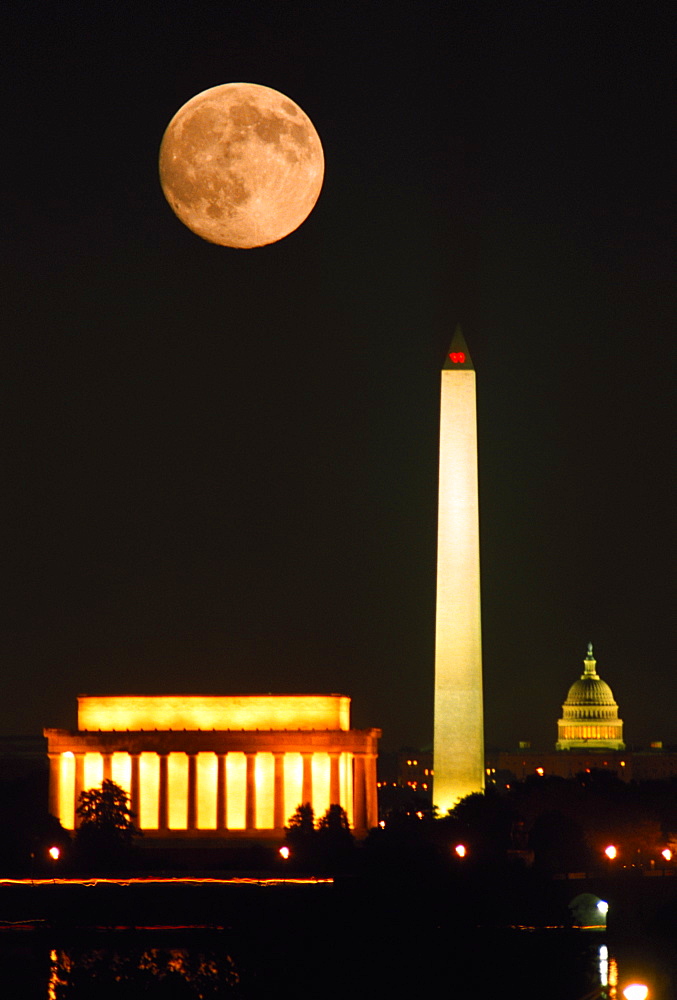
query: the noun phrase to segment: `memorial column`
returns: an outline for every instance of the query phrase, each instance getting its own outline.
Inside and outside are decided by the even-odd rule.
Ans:
[[[140,827],[139,819],[140,809],[140,756],[138,752],[130,754],[131,768],[130,791],[130,807],[135,816],[138,826]]]
[[[340,785],[340,772],[339,768],[340,752],[329,751],[330,763],[330,777],[329,800],[329,804],[341,804]]]
[[[313,803],[312,761],[313,756],[312,752],[302,752],[302,804]]]
[[[355,753],[353,758],[354,762],[354,781],[353,788],[354,810],[354,826],[356,831],[363,832],[366,828],[365,774],[365,756],[361,753]]]
[[[159,786],[158,809],[158,826],[160,830],[167,830],[168,826],[168,753],[158,753],[159,761]]]
[[[278,830],[283,830],[285,823],[284,776],[284,753],[280,751],[273,751],[274,763],[274,828]]]
[[[85,754],[81,752],[74,754],[75,762],[74,799],[74,825],[77,829],[80,825],[80,818],[77,813],[80,795],[84,789],[84,768]]]
[[[255,778],[256,752],[250,751],[245,752],[246,760],[246,777],[245,800],[245,829],[250,830],[255,829],[256,815],[256,782]]]
[[[217,753],[217,788],[216,803],[217,817],[216,822],[218,830],[223,830],[227,828],[227,804],[226,763],[227,753]]]
[[[368,830],[378,826],[377,774],[376,766],[377,760],[377,756],[373,753],[366,754],[365,769],[365,791],[366,813],[366,824]]]
[[[61,754],[57,753],[48,753],[49,761],[49,782],[48,805],[48,810],[50,814],[60,820],[60,783],[61,761]]]
[[[187,799],[187,829],[191,830],[195,830],[197,826],[197,753],[188,753],[188,776]]]

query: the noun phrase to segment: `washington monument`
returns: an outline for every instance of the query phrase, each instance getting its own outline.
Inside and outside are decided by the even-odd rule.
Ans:
[[[484,789],[484,770],[478,498],[475,371],[461,330],[457,326],[441,375],[436,626],[435,653],[434,758],[433,800],[442,816],[463,797]]]

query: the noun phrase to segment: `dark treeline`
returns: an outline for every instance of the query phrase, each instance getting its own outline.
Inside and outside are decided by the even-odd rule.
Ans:
[[[470,868],[508,864],[529,868],[544,874],[593,870],[610,863],[603,852],[611,844],[617,849],[616,867],[660,867],[669,863],[661,852],[677,846],[677,780],[625,784],[609,771],[590,771],[571,779],[534,775],[499,792],[490,787],[485,793],[467,796],[448,816],[438,818],[428,804],[412,795],[381,801],[381,823],[360,845],[354,840],[344,811],[333,806],[323,818],[301,804],[288,820],[284,841],[290,852],[284,867],[291,870],[324,870],[342,874],[367,870],[411,872],[460,865]],[[36,773],[0,783],[0,854],[4,874],[18,876],[148,869],[170,863],[138,835],[121,791],[124,822],[116,829],[114,816],[107,826],[104,795],[87,790],[79,832],[68,832],[47,812],[44,776]],[[264,848],[259,845],[237,848],[224,843],[183,852],[182,866],[234,868],[280,866],[279,844]],[[100,799],[105,821],[90,807]],[[49,850],[58,847],[58,859],[49,855]]]
[[[667,781],[623,782],[613,773],[602,769],[579,773],[574,779],[534,775],[500,792],[490,786],[485,793],[467,796],[445,817],[437,817],[423,800],[412,795],[406,801],[393,804],[386,810],[384,835],[418,839],[435,847],[439,854],[454,854],[456,846],[463,845],[465,863],[495,863],[508,860],[517,861],[547,873],[590,870],[609,863],[605,849],[613,845],[617,850],[616,865],[649,867],[668,863],[662,852],[677,845],[677,777]]]

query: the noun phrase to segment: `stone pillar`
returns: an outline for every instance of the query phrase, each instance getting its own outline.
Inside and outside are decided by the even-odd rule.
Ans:
[[[159,781],[158,826],[160,830],[167,830],[168,826],[168,753],[159,753]]]
[[[276,830],[283,830],[285,823],[284,778],[284,753],[280,751],[273,751],[274,761],[274,826]]]
[[[247,830],[252,830],[255,828],[256,816],[256,788],[255,773],[256,753],[249,751],[245,753],[246,759],[246,783],[245,806],[245,826]]]
[[[138,821],[140,813],[140,756],[138,752],[130,754],[131,766],[130,797],[130,807],[135,816],[138,826]]]
[[[227,825],[227,814],[226,816],[227,804],[226,769],[227,753],[217,753],[217,787],[216,804],[217,818],[216,820],[217,830],[221,830],[226,829]]]
[[[80,794],[84,789],[84,766],[85,754],[81,752],[74,754],[75,762],[74,802],[75,812],[74,825],[77,829],[80,825],[80,818],[77,814],[77,810],[79,803]]]
[[[48,810],[50,814],[60,820],[60,787],[61,765],[61,754],[57,753],[48,753],[49,761],[49,782],[48,805]]]
[[[353,758],[354,762],[353,787],[353,793],[354,805],[353,810],[355,831],[363,833],[366,829],[366,807],[365,784],[365,755],[361,753],[355,753]]]
[[[338,804],[342,805],[340,791],[340,772],[339,767],[340,753],[332,751],[329,753],[330,761],[330,776],[329,805]]]
[[[109,751],[102,754],[103,764],[103,780],[112,780],[112,755]]]
[[[372,829],[378,825],[377,775],[377,755],[372,753],[366,754],[365,771],[365,779],[366,821],[367,829]]]
[[[195,830],[197,826],[197,753],[187,753],[188,763],[187,812],[187,829],[191,830]]]
[[[310,803],[312,806],[313,800],[312,769],[312,752],[301,752],[303,769],[302,774],[302,804]]]

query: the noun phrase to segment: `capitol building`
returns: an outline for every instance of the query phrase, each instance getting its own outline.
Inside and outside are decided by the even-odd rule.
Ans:
[[[584,750],[624,750],[623,733],[623,722],[618,717],[618,706],[608,684],[600,678],[596,671],[596,661],[593,656],[592,643],[589,643],[584,665],[584,673],[570,688],[563,706],[563,716],[558,722],[558,739],[556,745],[557,751]]]
[[[570,686],[557,723],[557,739],[553,750],[533,749],[528,742],[520,743],[517,750],[487,751],[485,758],[486,784],[498,786],[535,775],[546,775],[573,778],[582,772],[596,770],[609,770],[625,781],[664,780],[677,773],[677,754],[664,748],[661,742],[652,743],[649,748],[628,750],[624,741],[623,722],[619,715],[619,708],[609,685],[597,672],[597,662],[593,655],[593,644],[589,642],[582,675]]]

